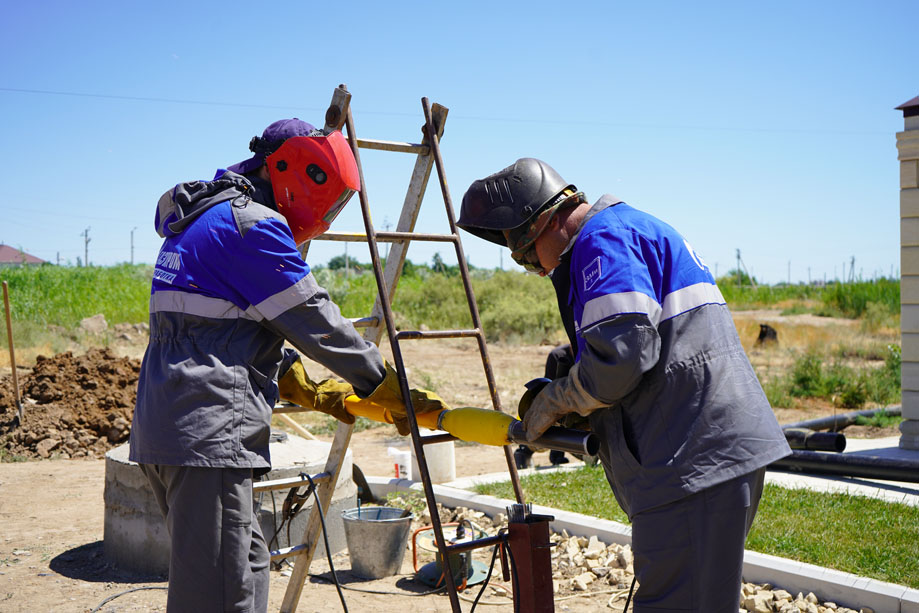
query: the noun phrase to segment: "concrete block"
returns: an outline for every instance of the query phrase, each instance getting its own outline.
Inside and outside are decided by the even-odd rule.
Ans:
[[[919,247],[901,246],[901,275],[919,275]]]
[[[914,217],[912,218],[901,218],[900,225],[900,242],[902,247],[911,246],[919,246],[919,218]]]
[[[106,471],[103,549],[105,558],[123,569],[148,574],[166,574],[169,566],[170,542],[163,518],[147,481],[137,464],[128,460],[128,444],[109,450],[106,456]],[[313,475],[323,471],[331,444],[288,436],[287,440],[270,443],[270,451],[274,467],[266,479],[278,479],[296,476],[302,471]],[[348,450],[326,517],[331,550],[336,553],[346,547],[341,511],[356,507],[357,489],[352,480],[353,461]],[[280,520],[281,509],[286,490],[275,492],[276,502],[272,506],[271,491],[262,495],[257,510],[262,531],[267,541],[272,537]],[[290,536],[298,543],[303,534],[312,503],[312,498],[291,523]],[[269,545],[271,549],[288,546],[285,529],[278,534],[278,541]],[[324,555],[324,542],[320,539],[315,556]]]
[[[904,421],[902,421],[899,427],[901,434],[899,442],[899,448],[901,449],[914,451],[919,450],[919,420],[913,418],[909,418],[904,414]]]
[[[902,390],[902,405],[901,409],[903,417],[906,419],[919,419],[919,392],[912,390]]]
[[[901,189],[914,189],[919,187],[919,160],[907,160],[900,163],[900,185]]]
[[[903,392],[911,391],[919,394],[919,362],[902,362],[901,367],[901,382]],[[917,397],[917,406],[919,406],[919,397]]]
[[[919,189],[902,189],[900,193],[900,212],[901,218],[914,217],[919,217]]]
[[[919,130],[907,130],[896,134],[897,139],[898,159],[902,161],[919,159]]]
[[[919,305],[909,304],[901,304],[901,333],[919,333]]]
[[[919,275],[903,275],[901,278],[901,304],[919,304]]]
[[[900,613],[919,613],[919,590],[913,589],[909,589],[901,596]],[[915,119],[919,119],[918,115]]]
[[[901,334],[902,360],[904,361],[919,362],[919,334],[903,332]]]

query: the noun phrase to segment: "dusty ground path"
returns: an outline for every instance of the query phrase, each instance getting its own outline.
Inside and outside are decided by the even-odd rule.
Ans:
[[[102,546],[104,510],[103,502],[104,460],[44,460],[0,465],[0,526],[0,610],[6,613],[69,612],[84,613],[92,611],[110,597],[138,587],[165,587],[165,578],[133,575],[113,568],[104,561]],[[411,553],[407,550],[401,575],[367,582],[352,576],[347,553],[332,558],[344,586],[387,592],[376,594],[344,590],[350,612],[375,611],[379,613],[451,612],[449,600],[443,594],[423,596],[414,595],[430,589],[412,579]],[[105,612],[165,611],[166,591],[158,589],[138,591],[120,596],[98,609]],[[332,613],[342,610],[334,585],[318,579],[310,579],[304,589],[298,611]],[[616,611],[605,606],[610,595],[601,594],[589,599],[583,597],[559,603],[557,610],[585,612]],[[271,571],[270,611],[279,611],[289,579],[278,571]],[[315,561],[311,569],[314,574],[327,574],[329,564],[323,559]],[[477,610],[512,611],[510,604],[503,606],[480,606]],[[500,601],[488,590],[486,600]],[[472,603],[463,602],[463,610],[468,611]],[[476,592],[471,590],[463,596],[474,596]],[[465,456],[460,447],[457,458]]]

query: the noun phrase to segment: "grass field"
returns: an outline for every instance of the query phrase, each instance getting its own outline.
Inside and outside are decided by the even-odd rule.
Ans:
[[[792,490],[772,485],[766,485],[755,522],[747,541],[747,549],[813,564],[919,589],[919,508],[865,497],[842,494],[823,494],[805,490]],[[584,467],[574,471],[539,474],[523,477],[521,483],[528,502],[625,523],[629,521],[615,502],[602,468]],[[509,482],[477,485],[476,492],[510,499],[514,497]]]

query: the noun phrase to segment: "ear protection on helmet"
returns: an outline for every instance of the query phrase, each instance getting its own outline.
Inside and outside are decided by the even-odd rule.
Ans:
[[[277,150],[265,158],[278,210],[286,219],[297,244],[307,241],[327,231],[334,220],[354,193],[360,190],[360,179],[356,162],[350,147],[341,132],[335,131],[328,135],[291,137],[287,139]]]

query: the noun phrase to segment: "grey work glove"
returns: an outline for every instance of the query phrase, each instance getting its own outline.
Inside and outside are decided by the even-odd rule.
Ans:
[[[609,405],[592,396],[584,387],[579,378],[579,362],[570,369],[568,376],[550,381],[533,400],[531,405],[522,417],[527,440],[531,442],[540,437],[550,426],[569,413],[575,413],[585,417],[594,411]]]

